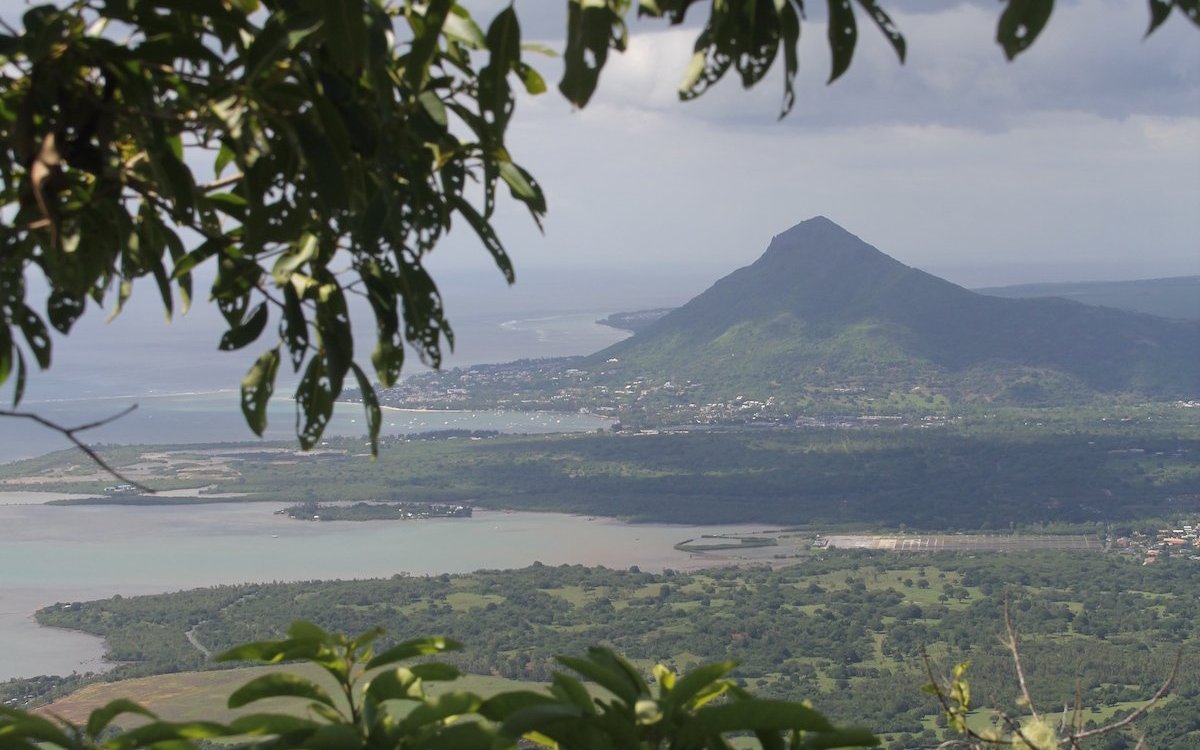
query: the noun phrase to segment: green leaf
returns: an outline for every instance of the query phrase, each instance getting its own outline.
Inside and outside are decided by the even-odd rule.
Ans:
[[[245,55],[243,80],[250,82],[265,69],[272,65],[288,51],[288,34],[281,17],[271,14],[256,35]]]
[[[532,52],[542,55],[546,57],[555,58],[559,57],[558,51],[546,45],[535,42],[523,42],[521,46],[523,51]]]
[[[501,729],[502,733],[512,737],[519,737],[534,731],[545,733],[549,725],[561,722],[576,722],[584,718],[584,713],[579,707],[572,704],[560,703],[555,702],[532,705],[518,710],[504,720]]]
[[[736,661],[724,661],[700,666],[676,680],[675,685],[665,696],[663,700],[664,704],[672,708],[687,706],[690,701],[704,690],[736,667]]]
[[[317,256],[319,249],[319,240],[314,234],[305,232],[284,254],[280,255],[273,267],[272,274],[277,285],[282,286],[288,285],[294,272]]]
[[[410,26],[413,36],[405,66],[405,74],[412,88],[419,91],[423,89],[428,78],[430,66],[436,55],[441,34],[450,17],[451,9],[457,4],[452,0],[433,0],[424,9],[423,13],[410,15]],[[454,30],[470,30],[458,23]],[[461,22],[461,16],[453,16]]]
[[[482,30],[475,22],[468,11],[460,5],[455,4],[450,13],[445,19],[442,29],[444,35],[449,39],[475,49],[483,49],[486,45],[486,39]]]
[[[555,672],[552,678],[555,693],[562,696],[585,712],[591,714],[595,714],[596,708],[592,697],[583,684],[569,675]]]
[[[476,713],[482,702],[478,695],[464,691],[450,691],[427,699],[412,709],[400,723],[401,729],[409,731],[413,729],[438,722],[450,717]]]
[[[509,74],[520,62],[520,27],[515,9],[511,5],[495,17],[489,28],[486,39],[490,55],[488,64],[479,73],[479,88],[478,99],[481,112],[494,131],[493,138],[500,142],[514,107],[512,92],[507,80]]]
[[[305,739],[303,747],[307,750],[352,750],[363,746],[363,741],[354,728],[343,720],[342,721],[322,726]]]
[[[484,701],[479,710],[479,714],[492,721],[501,722],[519,711],[535,706],[560,703],[553,698],[545,694],[526,690],[515,690],[498,693]]]
[[[311,720],[285,714],[258,713],[238,717],[231,722],[230,727],[237,735],[282,735],[315,730],[322,725]]]
[[[859,747],[874,747],[880,745],[880,740],[869,731],[864,729],[848,728],[850,729],[836,729],[832,731],[806,734],[803,741],[796,746],[796,750],[828,750],[834,748]]]
[[[486,219],[464,198],[460,195],[453,195],[451,199],[451,204],[470,225],[492,257],[497,266],[503,273],[507,282],[511,284],[515,282],[515,275],[511,261],[500,240],[490,222]]]
[[[120,734],[105,743],[106,750],[131,750],[153,746],[166,747],[165,743],[177,741],[186,741],[204,740],[228,736],[230,732],[225,726],[211,722],[183,722],[177,723],[157,721]]]
[[[117,699],[91,712],[86,725],[86,732],[89,737],[96,738],[102,733],[117,716],[129,713],[135,714],[152,719],[157,719],[156,715],[143,706],[127,699]]]
[[[1019,54],[1030,47],[1046,25],[1053,9],[1053,0],[1009,0],[999,20],[997,31],[997,41],[1002,47],[1008,60],[1012,60]]]
[[[906,41],[896,25],[882,7],[874,0],[858,0],[859,5],[863,7],[890,43],[902,64],[906,57]]]
[[[85,310],[85,302],[83,298],[61,289],[56,289],[51,292],[47,302],[47,312],[50,323],[55,329],[64,334],[69,332],[74,323]],[[0,376],[0,382],[4,382],[4,378]]]
[[[447,111],[442,101],[436,93],[432,91],[426,91],[419,95],[418,100],[424,110],[437,125],[443,128],[447,127],[448,123]]]
[[[40,368],[44,370],[50,366],[51,356],[51,342],[49,332],[44,322],[33,310],[26,305],[22,305],[19,314],[18,323],[24,335],[25,340],[32,351]]]
[[[3,320],[0,320],[0,384],[6,383],[13,369],[14,361],[14,352],[20,351],[13,344],[11,330]],[[14,402],[14,406],[19,403],[20,398],[16,398]]]
[[[347,204],[349,188],[343,167],[325,133],[305,116],[297,116],[290,120],[305,162],[309,167],[315,182],[313,188],[316,192],[319,200],[332,209],[344,208]],[[339,6],[343,3],[328,3],[332,6]],[[359,5],[355,2],[348,4]]]
[[[600,73],[606,62],[610,47],[623,52],[626,42],[627,31],[623,17],[629,6],[628,0],[570,0],[568,7],[567,44],[564,56],[564,73],[559,85],[560,92],[574,105],[581,108],[587,105],[598,83]]]
[[[637,699],[644,691],[645,687],[631,668],[623,668],[617,658],[605,649],[593,647],[588,650],[589,655],[587,659],[575,657],[563,656],[556,657],[559,662],[567,666],[608,690],[629,705],[633,706]]]
[[[832,57],[832,69],[828,83],[833,83],[850,67],[857,40],[857,24],[850,0],[828,0],[829,16],[827,34]]]
[[[352,362],[351,367],[356,377],[366,417],[372,457],[376,457],[378,453],[378,438],[381,426],[381,410],[375,390],[363,371],[357,364]]]
[[[315,321],[326,366],[324,375],[332,398],[336,398],[341,392],[344,379],[353,361],[353,335],[344,294],[335,277],[324,271],[317,276],[321,284],[316,310]]]
[[[262,354],[256,361],[241,382],[241,408],[247,423],[255,434],[261,437],[267,425],[267,406],[272,395],[280,358],[279,348],[275,348]]]
[[[511,189],[513,197],[529,205],[532,210],[538,213],[544,213],[546,209],[544,196],[527,172],[509,160],[501,160],[498,166],[500,176]]]
[[[225,244],[223,240],[208,239],[182,258],[175,262],[172,274],[172,280],[178,280],[193,269],[200,263],[217,254]]]
[[[242,348],[257,339],[265,328],[269,317],[266,302],[260,302],[240,323],[224,333],[219,344],[219,349],[224,352]]]
[[[364,8],[362,0],[341,0],[337,2],[324,2],[316,4],[324,13],[325,34],[327,46],[336,64],[345,72],[353,72],[358,68],[368,47],[367,28],[363,12]]]
[[[296,429],[299,442],[304,450],[310,450],[320,438],[332,414],[336,397],[327,373],[325,357],[315,355],[309,363],[295,393],[296,409]]]
[[[12,346],[10,350],[16,353],[16,365],[15,369],[16,373],[14,385],[13,402],[14,406],[19,405],[23,397],[26,385],[27,377],[27,369],[23,353],[16,346]]]
[[[707,706],[696,711],[680,733],[686,743],[699,744],[706,737],[738,731],[774,731],[797,730],[808,732],[831,732],[835,729],[821,713],[800,704],[786,701],[749,699],[736,701],[714,706]]]
[[[237,194],[227,192],[207,195],[207,199],[215,209],[235,219],[240,222],[245,220],[247,205],[247,201]]]
[[[498,747],[509,747],[509,745],[499,745],[493,730],[476,722],[456,723],[443,728],[436,733],[414,742],[411,746],[414,750],[494,750]]]
[[[800,16],[792,3],[788,2],[780,10],[780,42],[783,48],[785,68],[784,73],[784,94],[779,117],[783,118],[790,112],[794,105],[795,99],[794,81],[799,68],[798,45],[801,33]]]
[[[1178,8],[1191,22],[1200,26],[1200,0],[1149,0],[1151,20],[1146,33],[1147,37],[1155,31],[1168,17],[1172,8]]]
[[[547,86],[545,81],[538,71],[528,64],[522,62],[517,65],[517,70],[527,92],[531,95],[539,95],[547,91]]]
[[[372,363],[380,383],[386,388],[391,387],[397,382],[404,358],[404,351],[402,347],[398,346],[388,339],[380,339],[371,356]]]
[[[400,667],[390,670],[386,670],[374,676],[368,684],[365,693],[370,700],[380,703],[391,700],[404,700],[419,701],[424,700],[424,692],[422,682],[410,669]]]
[[[61,748],[74,748],[77,744],[53,722],[39,716],[0,705],[0,743],[9,737],[56,745]]]
[[[463,648],[459,642],[443,637],[425,637],[402,642],[390,648],[371,659],[364,667],[368,670],[420,656],[434,655],[446,651],[455,651]]]
[[[256,678],[239,688],[230,695],[227,702],[228,708],[233,709],[239,708],[256,701],[270,698],[287,697],[301,698],[319,703],[336,709],[333,699],[325,690],[312,681],[290,673],[273,673]]]
[[[288,284],[283,287],[284,300],[283,315],[280,324],[280,332],[281,336],[287,344],[294,371],[298,370],[308,349],[309,344],[308,325],[300,299],[294,285]]]

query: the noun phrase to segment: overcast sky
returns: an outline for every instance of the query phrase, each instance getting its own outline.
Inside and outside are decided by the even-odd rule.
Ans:
[[[712,278],[757,258],[773,235],[815,214],[825,215],[904,262],[969,285],[1038,281],[1136,278],[1200,273],[1200,32],[1179,14],[1144,41],[1148,15],[1143,1],[1061,2],[1035,48],[1008,64],[993,39],[1000,3],[924,2],[922,14],[892,13],[908,39],[909,59],[902,67],[879,33],[862,18],[854,66],[831,87],[822,3],[813,2],[802,36],[798,100],[791,116],[776,121],[782,88],[777,74],[750,93],[729,79],[695,102],[681,103],[674,94],[696,32],[659,23],[637,23],[628,52],[610,59],[593,103],[574,113],[556,92],[520,101],[510,139],[514,156],[538,176],[549,196],[550,216],[542,238],[514,206],[500,219],[502,234],[512,246],[520,274],[557,273],[564,283],[585,283],[586,269],[619,267],[629,272],[697,271]],[[562,15],[548,10],[559,2],[517,2],[526,34],[561,48]],[[439,266],[458,269],[486,262],[477,248],[459,240],[440,250]],[[475,3],[481,23],[501,4]],[[557,72],[551,61],[539,64],[550,80]]]

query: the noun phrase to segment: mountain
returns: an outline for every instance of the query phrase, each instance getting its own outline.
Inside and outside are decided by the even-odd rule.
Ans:
[[[1200,398],[1200,323],[1176,321],[1054,298],[1009,299],[979,294],[896,261],[824,217],[815,217],[776,236],[758,261],[719,280],[710,289],[623,341],[591,357],[587,363],[615,382],[639,378],[687,383],[703,398],[762,397],[816,398],[832,394],[860,394],[868,398],[940,395],[955,400],[1042,404],[1086,400],[1098,394],[1126,393],[1149,398]]]
[[[1200,275],[1151,279],[1120,281],[1025,284],[975,289],[980,293],[995,296],[1017,298],[1060,297],[1088,304],[1142,312],[1162,317],[1186,320],[1200,320]]]

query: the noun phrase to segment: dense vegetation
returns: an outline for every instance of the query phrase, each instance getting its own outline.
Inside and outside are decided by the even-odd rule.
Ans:
[[[469,644],[452,662],[469,672],[545,681],[556,667],[554,654],[579,652],[588,644],[603,644],[626,654],[643,670],[658,662],[679,670],[730,657],[741,664],[733,675],[759,695],[811,700],[835,720],[861,722],[887,733],[897,748],[929,745],[936,730],[937,705],[917,688],[926,681],[919,654],[924,647],[942,666],[968,659],[976,703],[1015,710],[1012,665],[996,637],[1002,631],[1002,601],[1007,593],[1022,639],[1031,691],[1046,705],[1074,701],[1077,679],[1088,720],[1099,721],[1148,696],[1168,672],[1177,648],[1187,647],[1174,697],[1143,726],[1154,748],[1191,748],[1200,736],[1200,666],[1193,646],[1200,642],[1200,580],[1195,563],[1179,558],[1148,567],[1111,556],[1090,554],[918,556],[826,552],[787,569],[731,569],[655,575],[634,570],[535,565],[524,570],[360,581],[224,586],[178,593],[52,607],[39,613],[40,622],[104,635],[119,665],[113,677],[213,667],[187,636],[213,652],[246,641],[278,637],[293,619],[307,619],[327,628],[363,629],[382,624],[395,639],[436,632]],[[43,684],[52,695],[77,683]]]
[[[155,464],[141,457],[147,449],[120,449],[110,453],[114,465],[161,466],[162,486],[180,485],[170,466],[190,472],[193,484],[210,482],[220,491],[252,493],[252,497],[292,502],[351,501],[468,502],[479,507],[572,512],[640,520],[703,523],[752,522],[956,529],[1005,529],[1051,522],[1090,524],[1166,515],[1200,507],[1200,443],[1194,424],[1196,409],[1146,412],[1113,410],[1107,416],[1079,411],[1020,413],[907,428],[727,431],[694,431],[688,434],[600,434],[500,437],[476,440],[383,440],[377,462],[369,465],[360,439],[328,440],[323,452],[308,454],[227,447],[190,454],[185,447]],[[73,479],[64,461],[86,462],[81,456],[59,454],[0,467],[0,478],[38,477],[36,488],[99,493],[104,481]],[[114,498],[105,502],[160,502],[149,498]],[[211,480],[198,472],[216,464]]]

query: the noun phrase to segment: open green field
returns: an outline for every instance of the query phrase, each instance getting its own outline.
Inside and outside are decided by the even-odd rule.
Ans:
[[[444,657],[466,673],[495,675],[497,688],[513,684],[505,680],[547,682],[557,668],[555,654],[579,654],[590,644],[610,645],[647,673],[658,662],[680,672],[729,657],[739,662],[735,677],[760,694],[806,699],[838,721],[867,724],[888,735],[895,747],[927,746],[936,739],[937,705],[919,689],[927,681],[920,654],[926,650],[940,672],[966,660],[977,705],[1018,713],[1012,665],[999,642],[1006,596],[1021,637],[1032,692],[1047,707],[1074,702],[1077,684],[1087,719],[1096,721],[1147,699],[1168,672],[1178,648],[1185,649],[1175,700],[1145,721],[1150,738],[1198,738],[1180,717],[1200,715],[1200,578],[1196,562],[1175,558],[1150,566],[1094,551],[927,553],[917,556],[880,551],[815,549],[789,568],[759,567],[651,574],[632,570],[537,565],[520,570],[374,580],[221,587],[147,597],[130,597],[43,610],[41,621],[105,636],[114,658],[122,661],[113,678],[209,667],[183,635],[189,627],[215,652],[243,642],[276,637],[297,618],[353,634],[381,624],[394,639],[440,633],[465,643],[466,649]],[[124,683],[172,713],[206,705],[241,681],[234,671],[154,677],[162,682]],[[87,686],[62,707],[130,691]],[[67,693],[82,686],[67,679],[44,694]],[[1195,747],[1163,741],[1151,747]],[[493,688],[468,682],[470,688],[484,693]]]

